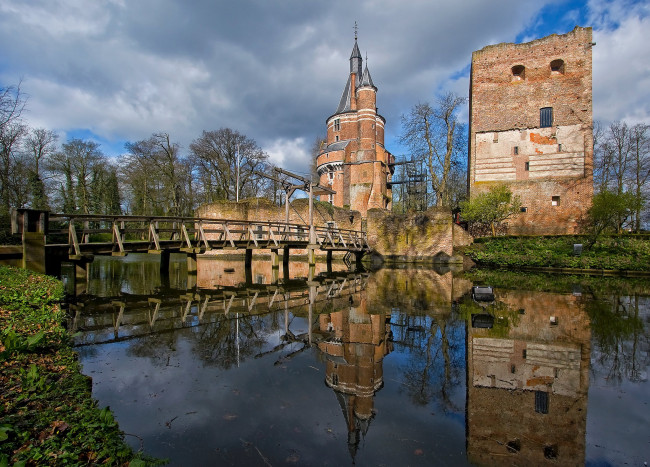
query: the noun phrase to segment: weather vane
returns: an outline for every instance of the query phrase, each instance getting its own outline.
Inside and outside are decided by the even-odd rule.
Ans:
[[[357,21],[355,21],[354,25],[355,37],[355,41],[357,40],[358,30]]]

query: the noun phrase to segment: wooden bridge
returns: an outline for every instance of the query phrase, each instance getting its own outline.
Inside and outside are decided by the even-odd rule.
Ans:
[[[310,324],[305,338],[311,345],[313,320],[318,314],[350,306],[359,292],[367,287],[368,274],[347,272],[318,275],[310,279],[296,279],[268,284],[249,284],[239,287],[220,287],[212,289],[198,289],[157,291],[155,296],[122,294],[114,297],[98,297],[88,296],[81,302],[68,304],[72,313],[68,323],[69,329],[77,333],[76,345],[84,345],[119,341],[154,333],[170,332],[180,328],[197,326],[224,320],[229,320],[281,311],[285,312],[285,326],[289,323],[288,314],[306,317]],[[286,337],[290,335],[288,327],[284,329]],[[84,306],[90,301],[93,306]]]
[[[254,221],[185,217],[60,214],[19,208],[12,214],[12,230],[14,234],[23,234],[23,267],[59,276],[61,262],[70,261],[82,269],[97,255],[125,256],[129,253],[145,253],[161,255],[161,270],[168,270],[170,252],[185,253],[188,258],[188,271],[196,271],[196,255],[215,250],[236,250],[245,251],[245,265],[249,268],[254,250],[270,250],[273,267],[279,267],[279,249],[283,250],[283,262],[288,263],[290,249],[307,250],[310,264],[315,264],[315,250],[326,251],[328,263],[332,258],[332,251],[345,251],[347,260],[353,257],[358,261],[370,250],[365,232],[338,228],[270,221]]]

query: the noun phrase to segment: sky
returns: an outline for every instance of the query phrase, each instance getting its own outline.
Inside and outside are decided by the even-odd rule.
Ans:
[[[26,119],[29,126],[56,130],[62,143],[72,137],[96,140],[105,154],[113,157],[125,152],[124,142],[146,139],[154,133],[167,132],[186,155],[191,142],[206,131],[229,127],[255,140],[275,164],[298,173],[309,173],[311,148],[316,138],[325,134],[325,119],[335,112],[349,74],[349,59],[354,43],[354,24],[358,24],[358,43],[376,87],[379,112],[386,120],[386,149],[398,156],[407,152],[399,143],[400,117],[420,102],[434,102],[436,96],[449,90],[468,97],[471,52],[499,42],[527,42],[553,33],[564,34],[577,26],[593,26],[593,79],[594,119],[604,121],[650,122],[650,1],[501,0],[326,0],[0,0],[0,88],[21,83],[21,89],[28,97]],[[462,110],[459,118],[467,120],[467,108]]]

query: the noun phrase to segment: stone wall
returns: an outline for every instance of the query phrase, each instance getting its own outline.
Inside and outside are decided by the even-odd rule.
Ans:
[[[368,210],[367,227],[369,245],[375,250],[375,254],[386,260],[410,261],[421,260],[430,260],[442,262],[453,261],[454,248],[472,243],[472,237],[461,228],[453,223],[451,212],[442,209],[432,208],[424,212],[399,215],[377,209]]]

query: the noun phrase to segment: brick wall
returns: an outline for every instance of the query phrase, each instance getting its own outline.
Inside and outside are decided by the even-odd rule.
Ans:
[[[526,211],[509,221],[509,233],[544,234],[576,233],[579,222],[590,206],[593,193],[593,130],[592,101],[591,28],[576,28],[565,35],[553,35],[523,44],[501,44],[488,46],[473,53],[470,90],[470,117],[469,190],[471,196],[488,190],[497,183],[507,183],[515,195],[521,196]],[[540,112],[541,108],[552,108],[552,125],[541,127]]]

